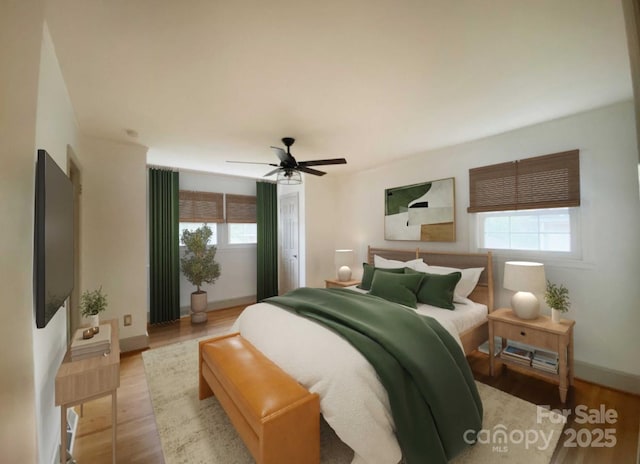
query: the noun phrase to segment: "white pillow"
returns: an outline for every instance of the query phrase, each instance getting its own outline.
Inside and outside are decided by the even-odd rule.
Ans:
[[[462,275],[460,280],[456,286],[454,292],[454,301],[462,303],[475,288],[482,272],[485,268],[468,268],[462,269],[437,266],[431,266],[421,262],[416,268],[417,271],[443,275],[455,272],[461,272]]]
[[[374,255],[374,267],[378,268],[395,269],[407,267],[416,270],[416,266],[420,264],[424,265],[423,259],[421,258],[404,262],[395,260],[386,259],[377,255]]]

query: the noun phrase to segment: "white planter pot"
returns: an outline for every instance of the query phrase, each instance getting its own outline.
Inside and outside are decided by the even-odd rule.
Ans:
[[[191,295],[191,323],[203,323],[207,321],[208,317],[206,312],[207,306],[207,292],[192,292]]]
[[[562,313],[563,312],[552,308],[551,310],[552,314],[552,321],[555,323],[559,323],[561,319]]]
[[[94,315],[88,316],[89,327],[97,327],[100,325],[99,314]]]

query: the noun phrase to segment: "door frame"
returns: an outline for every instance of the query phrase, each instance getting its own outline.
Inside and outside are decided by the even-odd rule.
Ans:
[[[73,288],[68,300],[67,307],[67,341],[70,342],[72,335],[81,326],[80,307],[79,309],[80,301],[81,275],[80,269],[81,229],[81,217],[82,171],[77,157],[72,147],[67,144],[67,169],[69,178],[73,184],[74,207],[74,222],[73,226],[74,242],[74,254],[73,265],[74,269]]]

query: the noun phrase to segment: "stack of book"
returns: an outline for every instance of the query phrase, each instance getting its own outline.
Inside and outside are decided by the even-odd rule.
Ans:
[[[111,324],[104,324],[99,326],[99,332],[89,339],[83,339],[83,331],[87,329],[85,328],[78,329],[75,333],[70,347],[71,359],[74,361],[102,355],[110,352],[111,330]]]
[[[557,353],[540,350],[535,350],[534,355],[532,361],[532,366],[536,368],[550,373],[557,374],[558,372],[558,357]]]
[[[531,366],[532,359],[534,354],[531,350],[522,347],[518,347],[511,344],[507,344],[507,345],[502,351],[500,355],[501,358],[519,364],[527,366]]]

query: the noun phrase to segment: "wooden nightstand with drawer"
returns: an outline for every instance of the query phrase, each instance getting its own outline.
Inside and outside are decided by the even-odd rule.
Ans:
[[[500,308],[488,314],[489,324],[489,337],[490,371],[491,377],[496,373],[495,364],[497,362],[533,373],[546,379],[559,384],[560,398],[562,402],[566,402],[568,387],[573,385],[573,329],[575,321],[563,319],[558,323],[554,323],[549,316],[540,316],[536,319],[526,320],[516,317],[510,308]],[[547,372],[531,366],[524,365],[502,358],[496,358],[494,337],[501,337],[503,349],[507,344],[507,340],[518,342],[538,348],[558,353],[558,373]]]
[[[325,287],[328,288],[339,288],[352,286],[357,285],[361,283],[361,281],[359,280],[340,281],[336,279],[326,279],[325,282]]]

